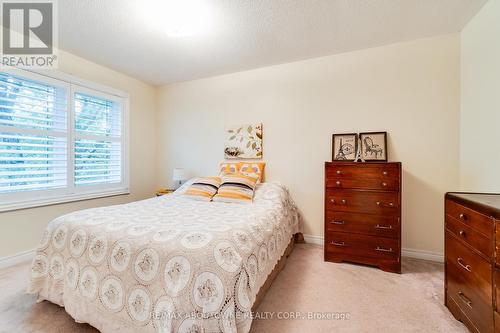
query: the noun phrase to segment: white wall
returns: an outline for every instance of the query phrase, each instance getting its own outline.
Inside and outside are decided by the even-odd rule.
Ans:
[[[461,96],[462,103],[460,141],[461,152],[460,157],[460,184],[462,189],[466,191],[483,192],[500,192],[500,157],[499,134],[500,120],[500,0],[490,0],[462,31],[461,38],[461,57],[462,61]]]
[[[73,211],[86,208],[116,204],[137,200],[153,196],[156,185],[157,164],[156,159],[156,88],[140,81],[60,50],[59,57],[59,70],[84,79],[112,87],[130,93],[130,195],[92,200],[0,213],[0,258],[32,249],[36,247],[48,222],[58,216]]]
[[[214,175],[223,158],[224,126],[232,124],[262,122],[264,130],[264,159],[267,163],[266,174],[267,180],[280,181],[289,187],[305,219],[305,234],[323,235],[323,177],[324,161],[331,161],[331,134],[336,133],[386,130],[389,134],[389,152],[390,160],[403,162],[403,247],[443,253],[443,196],[446,191],[456,190],[458,186],[460,84],[459,77],[459,35],[448,35],[347,53],[166,86],[159,90],[159,179],[163,185],[169,184],[173,167],[185,167],[197,175]]]
[[[184,166],[196,175],[215,175],[219,161],[223,161],[224,126],[231,124],[259,122],[264,123],[264,159],[268,164],[266,172],[267,179],[280,181],[288,185],[305,219],[305,234],[323,235],[323,162],[331,159],[331,133],[385,130],[389,132],[389,155],[391,160],[403,162],[404,171],[403,194],[403,247],[443,253],[443,193],[458,188],[460,73],[460,41],[458,35],[449,35],[386,46],[166,86],[159,89],[127,76],[65,52],[60,52],[60,70],[79,77],[125,91],[130,94],[131,151],[131,195],[92,200],[0,213],[0,258],[36,247],[46,224],[55,217],[75,210],[121,203],[151,197],[156,185],[171,185],[171,169]]]

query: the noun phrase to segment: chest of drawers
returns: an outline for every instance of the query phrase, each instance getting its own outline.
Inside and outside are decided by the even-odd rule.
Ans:
[[[445,199],[445,303],[454,316],[465,324],[471,332],[500,332],[499,298],[500,278],[500,256],[498,243],[500,234],[500,195],[464,193],[447,193]]]
[[[324,255],[325,261],[338,262],[352,262],[375,266],[387,271],[400,273],[401,269],[401,163],[397,162],[389,163],[369,163],[325,162],[325,193],[324,230],[325,238]]]

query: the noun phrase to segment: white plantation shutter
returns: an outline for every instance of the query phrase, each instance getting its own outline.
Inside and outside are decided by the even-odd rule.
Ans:
[[[122,109],[120,101],[107,98],[98,97],[97,92],[83,93],[77,90],[74,94],[74,117],[75,121],[74,166],[75,185],[77,186],[113,183],[120,183],[122,179]]]
[[[48,84],[34,79],[21,78],[0,71],[0,193],[61,188],[66,187],[67,181],[67,142],[68,138],[67,127],[67,88],[63,85]]]
[[[126,96],[109,88],[103,91],[82,86],[67,80],[60,80],[29,72],[16,70],[0,70],[0,211],[112,195],[128,193],[127,141],[125,137],[127,133]],[[106,90],[114,91],[109,94]]]

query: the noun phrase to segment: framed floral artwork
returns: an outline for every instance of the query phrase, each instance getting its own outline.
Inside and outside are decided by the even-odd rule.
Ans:
[[[249,124],[233,126],[226,128],[226,138],[224,152],[226,159],[257,159],[262,158],[263,153],[262,150],[262,123],[257,124]]]

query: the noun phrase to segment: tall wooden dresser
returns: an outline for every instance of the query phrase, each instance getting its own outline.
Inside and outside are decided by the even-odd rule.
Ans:
[[[353,262],[376,266],[386,271],[401,273],[401,162],[380,163],[325,162],[325,209],[324,232],[325,236],[324,255],[325,261],[338,262]]]
[[[447,193],[445,197],[445,304],[454,316],[465,324],[471,332],[500,332],[500,208],[500,194]]]

